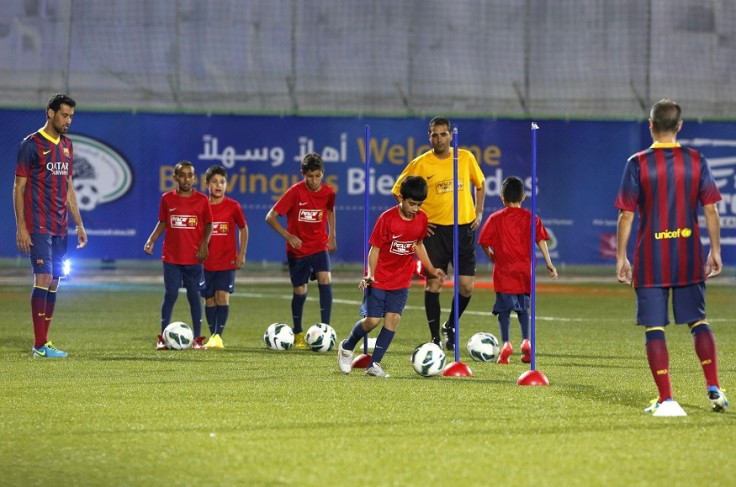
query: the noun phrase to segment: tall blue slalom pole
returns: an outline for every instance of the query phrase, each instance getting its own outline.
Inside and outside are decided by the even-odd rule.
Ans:
[[[368,261],[370,230],[370,193],[369,176],[371,155],[370,150],[370,127],[367,123],[365,127],[365,166],[364,164],[365,176],[364,207],[364,236],[363,255],[364,273],[367,269]],[[367,368],[371,360],[371,355],[369,354],[368,335],[365,335],[363,345],[363,354],[357,356],[352,363],[353,368]]]
[[[530,306],[531,360],[531,369],[520,376],[517,382],[520,385],[549,385],[549,382],[545,375],[536,369],[536,274],[535,269],[536,265],[536,252],[535,248],[536,236],[536,199],[537,189],[536,185],[537,173],[537,132],[539,128],[535,122],[531,122],[532,142],[531,193],[531,245],[530,250],[531,254],[531,283]]]
[[[458,268],[459,248],[458,225],[458,196],[459,184],[458,161],[458,130],[456,126],[453,129],[453,259],[454,281],[454,304],[453,309],[455,338],[454,355],[454,362],[447,365],[443,372],[443,376],[458,377],[465,377],[472,376],[472,372],[470,368],[459,360],[459,340],[460,332],[459,309],[459,272]]]

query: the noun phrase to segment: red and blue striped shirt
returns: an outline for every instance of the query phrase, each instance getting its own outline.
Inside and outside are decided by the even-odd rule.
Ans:
[[[698,204],[707,205],[717,203],[721,198],[711,171],[704,156],[696,150],[673,143],[655,143],[649,148],[631,156],[626,164],[615,205],[620,210],[634,212],[638,209],[639,222],[637,232],[633,265],[633,287],[670,287],[697,284],[705,281],[703,248],[698,221]]]
[[[73,173],[73,149],[71,139],[61,134],[58,139],[54,139],[44,132],[40,130],[27,136],[19,146],[15,175],[27,178],[24,196],[24,213],[26,225],[29,234],[50,234],[54,236],[65,236],[67,232],[68,215],[67,206],[68,185]]]

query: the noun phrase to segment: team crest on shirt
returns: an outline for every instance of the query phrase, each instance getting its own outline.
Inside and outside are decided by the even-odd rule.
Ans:
[[[298,221],[302,222],[311,223],[318,223],[323,220],[323,216],[324,210],[300,209],[298,215]]]
[[[69,135],[74,147],[73,155],[74,161],[73,182],[78,204],[80,210],[91,211],[99,205],[117,200],[126,194],[131,187],[133,178],[131,168],[123,156],[113,148],[101,141],[79,135]],[[65,153],[68,157],[68,149],[64,148]]]
[[[213,236],[220,235],[227,235],[229,230],[229,223],[227,222],[213,222],[212,227],[212,234]]]
[[[170,227],[174,229],[196,229],[198,220],[197,216],[193,215],[170,215]]]
[[[437,194],[442,194],[447,192],[451,192],[453,187],[453,179],[438,181],[435,184],[435,189]],[[463,188],[463,184],[462,180],[458,180],[458,189],[460,192]]]
[[[393,240],[389,249],[390,253],[398,255],[411,255],[415,253],[416,241],[401,241]]]

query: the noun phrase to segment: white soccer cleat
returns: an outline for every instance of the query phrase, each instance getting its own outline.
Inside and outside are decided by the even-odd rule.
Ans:
[[[391,376],[383,370],[379,363],[374,362],[366,371],[365,374],[366,376],[381,377],[387,378]]]
[[[353,351],[343,349],[343,343],[346,341],[344,340],[339,343],[338,350],[338,366],[341,372],[345,374],[349,374],[352,369]]]

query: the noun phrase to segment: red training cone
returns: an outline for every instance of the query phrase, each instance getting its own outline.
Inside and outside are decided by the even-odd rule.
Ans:
[[[453,362],[447,365],[441,374],[445,377],[471,377],[473,374],[471,369],[467,365],[462,362]]]
[[[354,368],[360,368],[365,369],[369,367],[372,359],[372,355],[368,354],[361,354],[353,359],[352,366]]]
[[[540,386],[548,386],[549,382],[546,376],[541,372],[537,370],[530,370],[525,372],[521,375],[517,381],[517,385]]]

